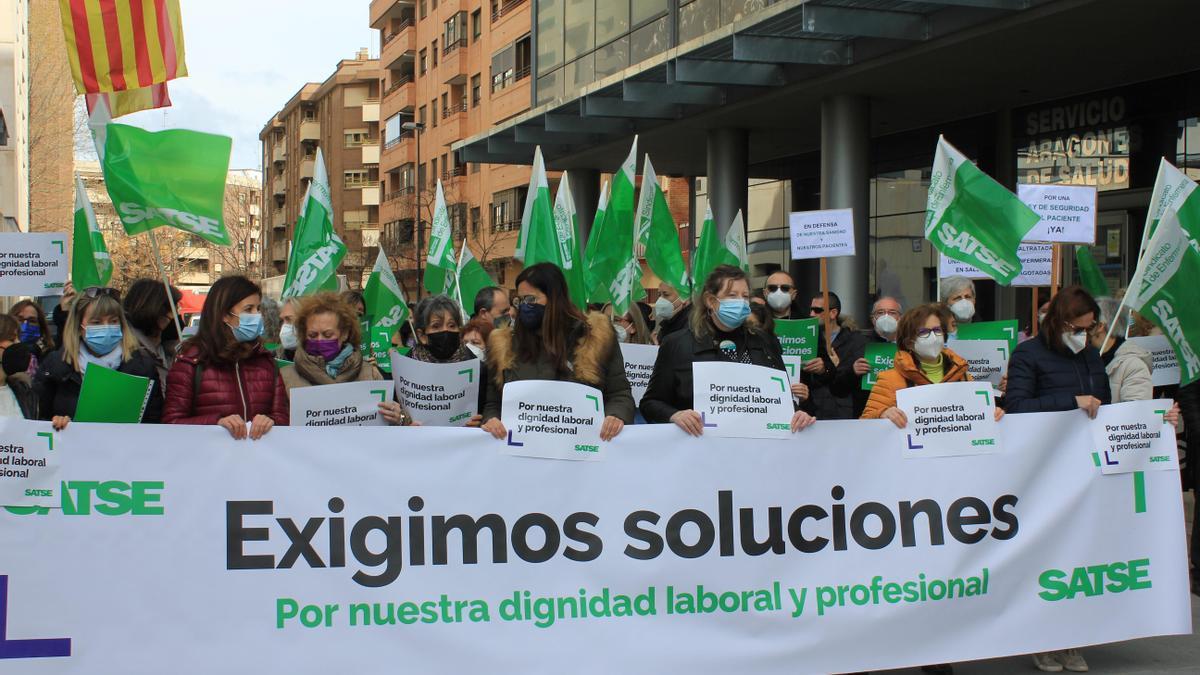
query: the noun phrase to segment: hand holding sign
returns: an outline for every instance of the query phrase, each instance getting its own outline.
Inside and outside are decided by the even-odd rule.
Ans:
[[[504,384],[500,428],[507,430],[504,452],[511,455],[556,459],[595,461],[603,458],[601,452],[602,428],[607,423],[613,436],[620,431],[604,418],[602,393],[596,389],[579,383],[558,381],[530,380]],[[493,431],[496,420],[489,420],[484,430]]]

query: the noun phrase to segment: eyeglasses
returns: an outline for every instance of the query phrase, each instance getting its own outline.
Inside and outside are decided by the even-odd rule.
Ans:
[[[822,307],[811,307],[809,308],[810,314],[820,314],[824,312],[824,308]]]
[[[766,287],[767,291],[772,293],[781,290],[786,293],[790,293],[793,289],[793,286],[789,284],[782,284],[778,285],[772,284],[768,284]]]
[[[1081,327],[1073,325],[1068,324],[1068,328],[1073,335],[1082,335],[1093,331],[1096,327],[1099,324],[1095,322],[1090,325],[1086,327]]]
[[[103,296],[110,297],[119,301],[121,295],[119,290],[109,287],[89,287],[83,291],[83,295],[92,299]]]
[[[938,336],[944,336],[943,328],[937,327],[935,328],[922,328],[917,330],[917,338],[924,338],[931,335]]]
[[[537,296],[530,294],[531,295],[518,296],[517,298],[518,304],[541,304],[536,301],[538,300]]]

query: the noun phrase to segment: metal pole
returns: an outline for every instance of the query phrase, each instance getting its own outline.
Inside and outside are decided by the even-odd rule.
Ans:
[[[181,323],[178,310],[174,300],[161,258],[159,247],[153,229],[147,231],[154,254],[156,265],[165,288],[179,339],[183,340]]]
[[[422,211],[421,194],[424,187],[424,182],[420,180],[421,157],[420,150],[420,140],[421,130],[418,126],[413,129],[415,137],[416,149],[416,162],[418,181],[416,192],[416,203],[415,226],[416,231],[415,242],[416,249],[415,253],[416,263],[416,291],[415,296],[418,302],[421,298],[421,293],[423,285],[421,277],[421,260],[423,245],[423,232],[421,223]]]

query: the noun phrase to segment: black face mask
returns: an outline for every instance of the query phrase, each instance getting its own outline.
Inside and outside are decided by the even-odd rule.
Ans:
[[[433,357],[443,361],[448,359],[456,353],[459,348],[461,336],[459,331],[441,331],[443,332],[426,333],[427,347],[430,353]]]

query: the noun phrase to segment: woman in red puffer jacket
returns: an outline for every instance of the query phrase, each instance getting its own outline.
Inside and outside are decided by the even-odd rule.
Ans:
[[[209,425],[216,424],[226,428],[235,439],[259,439],[275,425],[288,425],[289,400],[273,356],[262,346],[261,288],[244,276],[230,276],[219,279],[207,295],[197,334],[186,342],[167,376],[166,400],[162,417],[163,423]]]

